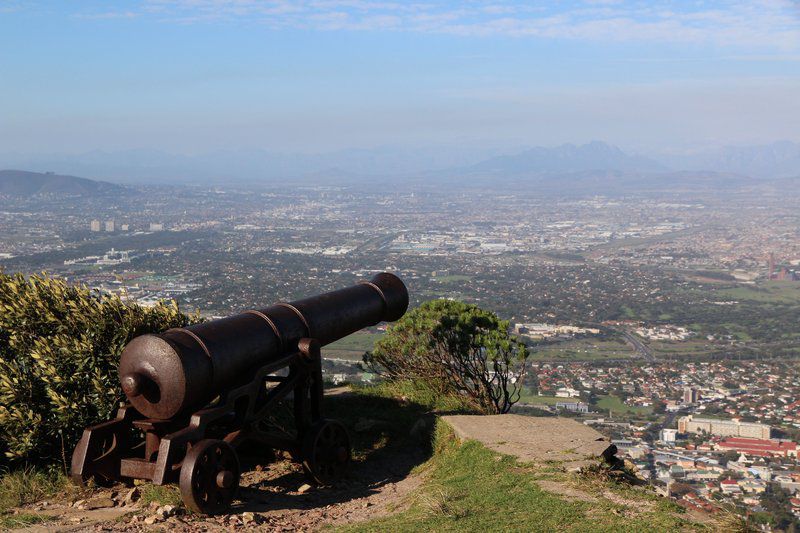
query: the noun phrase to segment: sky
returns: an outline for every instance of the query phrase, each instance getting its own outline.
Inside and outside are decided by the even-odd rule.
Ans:
[[[319,0],[281,1],[241,0],[40,1],[0,0],[0,153],[78,153],[96,150],[156,149],[187,155],[235,148],[296,152],[322,152],[357,147],[446,144],[516,146],[579,143],[599,139],[633,150],[679,151],[695,146],[766,143],[781,139],[800,142],[800,2],[772,0],[754,2],[578,0],[564,2]]]

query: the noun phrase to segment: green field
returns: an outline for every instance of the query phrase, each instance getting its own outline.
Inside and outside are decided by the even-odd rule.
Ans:
[[[623,341],[619,339],[601,339],[584,339],[572,340],[531,348],[531,361],[563,361],[567,360],[582,361],[592,361],[614,359],[621,359],[635,357],[636,353]]]
[[[358,332],[332,343],[323,348],[323,357],[360,361],[364,353],[373,349],[375,344],[385,333]]]
[[[772,281],[753,286],[741,286],[714,291],[715,294],[732,300],[782,304],[800,304],[800,282],[780,281]]]
[[[540,396],[536,394],[527,393],[523,393],[520,397],[520,402],[529,404],[544,405],[554,405],[559,402],[566,401],[576,401],[579,399],[571,398],[561,398],[549,396]]]
[[[626,405],[618,396],[608,395],[606,396],[600,396],[595,406],[596,409],[606,411],[611,410],[612,414],[635,414],[644,415],[652,413],[652,408],[648,407],[635,407]]]
[[[684,341],[650,341],[648,344],[649,348],[657,355],[672,356],[680,356],[703,355],[715,352],[715,346],[705,339],[699,339],[695,338]]]

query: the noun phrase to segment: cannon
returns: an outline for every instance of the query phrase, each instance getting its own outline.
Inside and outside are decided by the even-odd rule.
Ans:
[[[241,470],[238,449],[248,442],[262,449],[288,451],[314,483],[327,486],[343,474],[351,459],[350,439],[343,423],[323,417],[323,386],[320,347],[366,327],[401,318],[408,306],[408,293],[402,281],[392,274],[382,273],[351,287],[268,308],[134,338],[124,347],[119,364],[120,385],[127,401],[122,403],[114,419],[86,428],[72,455],[71,478],[82,485],[92,480],[99,485],[143,479],[158,485],[178,482],[185,505],[196,513],[213,514],[228,510],[237,492]],[[278,402],[291,398],[295,431],[278,434],[269,423]]]

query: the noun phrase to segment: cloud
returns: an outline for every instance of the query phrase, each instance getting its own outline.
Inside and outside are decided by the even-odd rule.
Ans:
[[[648,42],[711,45],[742,48],[753,47],[786,51],[800,50],[800,2],[781,0],[695,2],[600,0],[580,0],[570,3],[548,3],[533,5],[521,2],[472,0],[451,3],[439,0],[401,2],[361,0],[141,0],[134,9],[94,14],[94,18],[107,18],[141,16],[154,18],[162,22],[190,23],[239,22],[257,23],[276,29],[290,28],[335,31],[388,31],[445,34],[473,37],[503,36],[508,37],[609,42]]]

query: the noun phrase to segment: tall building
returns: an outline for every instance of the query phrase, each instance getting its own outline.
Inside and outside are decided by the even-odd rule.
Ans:
[[[683,395],[683,404],[693,404],[697,402],[700,398],[699,392],[696,388],[690,387],[685,387]]]
[[[90,224],[90,228],[92,232],[100,232],[101,230],[101,224],[100,220],[92,220]]]
[[[756,423],[741,422],[739,419],[723,420],[704,418],[694,418],[691,414],[678,419],[678,431],[681,433],[699,433],[704,432],[711,435],[722,436],[745,437],[759,439],[769,439],[771,435],[771,427],[767,425]]]
[[[115,225],[114,220],[109,220],[105,222],[105,231],[108,232],[114,232],[115,230]]]

